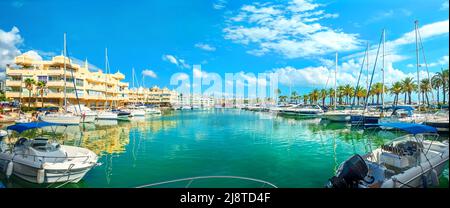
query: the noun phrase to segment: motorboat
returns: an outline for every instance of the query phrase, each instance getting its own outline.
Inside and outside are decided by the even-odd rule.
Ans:
[[[4,171],[7,177],[14,175],[22,179],[32,183],[77,183],[85,176],[87,172],[97,165],[98,156],[93,152],[87,149],[79,147],[63,145],[52,141],[46,138],[38,137],[33,139],[21,138],[16,141],[13,145],[2,142],[0,154],[0,170]],[[29,129],[38,128],[47,126],[62,125],[44,122],[35,122],[25,124],[18,124],[7,127],[7,130],[16,131],[20,133]]]
[[[156,108],[146,108],[145,111],[146,114],[151,115],[161,115],[161,110]]]
[[[39,119],[44,122],[59,124],[74,125],[79,125],[81,120],[80,116],[72,114],[73,113],[52,113],[48,112],[44,114],[39,116]]]
[[[0,115],[0,123],[11,123],[15,122],[16,118],[6,115]]]
[[[365,155],[360,155],[356,154],[341,164],[336,173],[328,182],[326,187],[333,188],[405,188],[432,187],[437,186],[439,182],[439,178],[448,162],[449,156],[449,147],[448,140],[442,141],[437,141],[438,137],[436,128],[420,124],[400,123],[383,123],[378,126],[404,131],[408,134],[399,137]]]
[[[343,107],[339,108],[339,105],[336,110],[332,110],[325,112],[322,116],[322,118],[326,119],[333,122],[350,122],[351,120],[351,116],[354,115],[358,115],[362,114],[362,110],[360,109],[355,109]]]
[[[130,117],[131,113],[126,111],[120,110],[113,110],[112,112],[117,114],[117,120],[124,121],[129,121],[130,119]]]
[[[116,120],[118,119],[118,115],[112,111],[104,110],[106,111],[101,111],[97,113],[97,120]]]
[[[181,110],[192,110],[192,107],[188,105],[183,105],[181,108]]]
[[[324,112],[320,106],[316,105],[298,105],[296,106],[295,106],[283,109],[282,109],[278,112],[282,115],[298,116],[303,117],[317,117],[321,116]]]
[[[427,120],[427,119],[426,115],[420,114],[415,114],[414,111],[415,109],[411,106],[394,106],[386,109],[389,111],[393,111],[392,112],[389,116],[380,118],[379,121],[381,123],[394,123],[398,122],[411,123],[418,123],[420,124]]]
[[[441,110],[428,117],[426,121],[424,121],[424,124],[427,125],[435,127],[440,132],[449,132],[449,111],[447,110]]]
[[[79,116],[80,116],[80,122],[83,123],[93,123],[97,117],[97,113],[93,111],[89,108],[82,104],[78,105],[74,105],[68,106],[67,111]]]

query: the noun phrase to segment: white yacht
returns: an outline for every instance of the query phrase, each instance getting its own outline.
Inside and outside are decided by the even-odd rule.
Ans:
[[[83,123],[90,123],[94,122],[97,116],[97,113],[93,111],[89,108],[84,105],[85,104],[82,104],[78,105],[74,105],[68,106],[67,111],[72,113],[80,117],[80,122]]]
[[[321,116],[324,112],[321,108],[320,106],[316,105],[297,105],[299,106],[295,106],[283,109],[282,109],[278,112],[283,115],[288,115],[304,117],[317,117]]]
[[[439,175],[441,175],[449,159],[449,147],[448,140],[440,142],[436,140],[438,137],[436,128],[419,124],[399,123],[387,123],[379,125],[392,129],[405,130],[408,134],[400,137],[363,156],[355,155],[340,165],[335,176],[328,181],[327,187],[332,188],[411,188],[437,186],[439,182]]]
[[[75,115],[71,113],[46,113],[46,114],[39,116],[40,120],[46,122],[58,124],[75,125],[76,125],[80,124],[80,120],[81,120],[80,116]]]
[[[389,116],[383,117],[379,119],[380,124],[381,123],[394,123],[398,122],[411,123],[416,123],[420,124],[427,120],[427,116],[423,114],[415,114],[414,111],[415,109],[411,106],[395,106],[387,110],[392,111]]]
[[[449,132],[449,111],[447,110],[441,110],[429,116],[425,122],[424,120],[424,124],[432,126],[436,128],[440,132]]]
[[[46,138],[38,138],[32,139],[20,138],[13,146],[1,142],[0,161],[0,170],[5,170],[6,176],[9,177],[13,175],[32,183],[54,183],[59,182],[76,183],[80,181],[90,169],[97,165],[98,156],[88,149],[78,147],[63,145],[50,141]],[[35,123],[19,124],[7,127],[8,130],[21,132],[33,128],[39,128],[55,124],[43,122],[33,122]]]
[[[106,111],[101,111],[97,113],[97,119],[100,120],[116,120],[118,119],[118,115],[115,113],[111,111],[105,110]]]

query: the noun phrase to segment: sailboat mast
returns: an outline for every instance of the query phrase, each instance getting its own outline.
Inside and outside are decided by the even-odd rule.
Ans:
[[[105,50],[105,101],[104,108],[106,111],[107,101],[107,79],[108,63],[108,54],[107,56],[108,52],[106,47]]]
[[[338,53],[336,52],[335,68],[335,73],[334,88],[335,93],[334,94],[334,110],[336,110],[336,106],[337,100],[336,101],[337,93],[337,78],[338,62]]]
[[[383,30],[383,43],[382,48],[383,52],[382,63],[382,92],[381,96],[382,104],[382,112],[384,108],[384,102],[385,86],[385,38],[386,32],[384,28]]]
[[[420,68],[419,57],[418,40],[418,20],[416,20],[415,23],[415,31],[416,49],[416,64],[417,76],[417,80],[418,94],[417,92],[418,97],[418,101],[419,109],[420,109],[421,102],[420,95],[420,83],[419,66]]]
[[[67,89],[66,84],[66,59],[67,55],[66,46],[66,33],[64,33],[64,49],[63,54],[64,58],[63,56],[64,72],[64,112],[67,112],[67,104],[66,87]]]
[[[366,88],[368,91],[369,87],[369,42],[367,42],[366,58],[366,67],[367,71],[366,82]]]

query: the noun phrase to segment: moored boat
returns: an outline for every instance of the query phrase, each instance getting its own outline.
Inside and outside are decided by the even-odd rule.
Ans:
[[[33,139],[21,138],[17,140],[12,148],[6,148],[7,144],[2,142],[2,146],[0,154],[0,169],[5,171],[7,177],[14,175],[22,179],[32,183],[55,183],[59,182],[76,183],[82,179],[90,169],[97,165],[98,156],[88,149],[78,147],[63,145],[51,141],[46,138],[38,138]],[[39,128],[47,126],[62,125],[44,122],[35,122],[25,124],[18,124],[10,126],[6,129],[13,131],[22,132],[30,129]]]
[[[439,182],[439,175],[441,175],[448,161],[449,153],[449,147],[448,140],[440,142],[436,141],[438,137],[436,128],[419,124],[397,123],[386,123],[378,125],[386,128],[402,130],[408,133],[396,139],[365,155],[355,155],[341,164],[336,173],[328,182],[326,186],[330,188],[411,188],[437,186]]]

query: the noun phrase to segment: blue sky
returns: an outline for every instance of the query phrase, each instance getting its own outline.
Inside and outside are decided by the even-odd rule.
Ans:
[[[32,50],[45,59],[50,55],[61,54],[64,31],[68,33],[68,45],[71,56],[81,60],[88,59],[90,63],[100,68],[104,68],[104,48],[108,47],[110,64],[112,72],[119,70],[127,76],[127,81],[131,81],[131,68],[135,68],[141,81],[144,76],[140,74],[146,69],[145,83],[146,87],[154,85],[173,87],[169,85],[170,76],[178,72],[192,73],[192,65],[200,63],[205,74],[213,72],[220,73],[275,72],[285,78],[280,78],[282,92],[287,93],[290,82],[293,90],[303,93],[317,87],[330,86],[329,74],[334,68],[335,51],[340,54],[338,84],[355,84],[366,42],[372,45],[371,55],[375,51],[382,29],[386,29],[387,52],[386,59],[386,81],[390,83],[404,77],[415,75],[415,46],[408,35],[414,28],[414,20],[419,20],[426,58],[431,72],[439,71],[441,67],[448,67],[449,42],[448,31],[448,0],[412,1],[377,1],[373,0],[323,1],[303,0],[281,1],[193,0],[189,1],[175,0],[134,1],[130,3],[126,1],[87,0],[67,1],[45,0],[1,0],[0,8],[0,64],[6,64],[15,55]],[[375,55],[369,58],[372,66]]]

